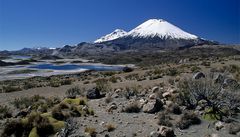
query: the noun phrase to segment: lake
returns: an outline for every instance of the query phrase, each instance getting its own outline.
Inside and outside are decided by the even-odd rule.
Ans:
[[[38,65],[34,65],[27,67],[30,68],[38,69],[55,70],[74,70],[83,69],[99,71],[119,71],[123,69],[123,66],[116,66],[102,65],[98,65],[94,64],[90,65],[85,65],[69,64],[60,65],[48,64],[36,64]]]

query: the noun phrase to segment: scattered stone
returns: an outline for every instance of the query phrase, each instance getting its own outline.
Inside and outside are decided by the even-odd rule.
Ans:
[[[148,100],[142,98],[142,99],[139,100],[139,103],[141,107],[144,107],[142,106],[148,102]]]
[[[165,102],[166,106],[168,107],[174,104],[173,103],[173,102],[168,100],[166,101]]]
[[[167,89],[167,92],[173,93],[171,94],[177,93],[177,89],[175,88],[170,87],[170,88]]]
[[[120,96],[116,93],[115,93],[110,97],[114,98],[118,98]]]
[[[158,131],[160,135],[160,137],[175,137],[175,135],[173,129],[169,127],[164,126],[160,126],[159,131]]]
[[[220,121],[219,121],[215,123],[215,129],[218,130],[222,129],[224,127],[224,123]]]
[[[163,98],[168,98],[172,96],[172,93],[168,91],[162,94]]]
[[[224,79],[224,83],[223,81],[224,85],[228,86],[237,85],[238,84],[236,80],[235,79],[228,78]]]
[[[219,137],[219,135],[217,134],[212,134],[211,137]]]
[[[157,112],[161,110],[163,106],[163,104],[160,100],[156,99],[154,100],[149,100],[147,104],[143,105],[143,112],[148,113],[153,113]]]
[[[213,79],[215,83],[223,83],[224,79],[224,76],[221,74],[217,74]]]
[[[193,79],[196,79],[205,78],[205,74],[201,72],[196,72],[198,73],[194,74]]]
[[[121,70],[124,72],[132,72],[133,70],[134,69],[129,67],[125,67]]]
[[[112,112],[112,111],[117,109],[118,108],[116,104],[117,103],[112,103],[108,109],[107,108],[107,112]]]
[[[158,85],[157,87],[156,85],[155,87],[153,87],[151,91],[152,93],[156,93],[159,89]]]
[[[156,95],[154,94],[150,94],[149,97],[149,99],[156,99]]]
[[[138,116],[136,115],[134,115],[133,118],[138,118]]]
[[[160,133],[156,131],[152,131],[150,134],[150,137],[159,137],[160,135]]]

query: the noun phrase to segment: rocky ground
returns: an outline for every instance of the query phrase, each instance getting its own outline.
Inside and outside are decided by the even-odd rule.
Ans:
[[[49,119],[55,118],[58,121],[63,121],[66,125],[46,136],[69,136],[73,137],[84,136],[94,136],[131,137],[135,136],[142,137],[171,137],[175,136],[184,137],[227,137],[240,136],[239,110],[234,110],[234,115],[229,115],[222,119],[205,117],[209,107],[202,98],[198,105],[190,109],[187,105],[179,101],[182,91],[179,85],[185,78],[193,79],[199,82],[206,80],[214,72],[213,80],[215,81],[224,77],[223,81],[229,85],[239,83],[240,67],[240,61],[233,58],[226,58],[217,60],[208,60],[200,62],[190,62],[184,61],[177,64],[167,64],[148,67],[137,68],[130,72],[88,72],[74,76],[54,76],[54,81],[57,78],[62,80],[69,77],[73,80],[70,84],[53,86],[47,84],[49,79],[41,80],[37,79],[38,87],[30,87],[27,89],[21,88],[21,91],[17,91],[5,93],[3,88],[0,94],[0,104],[9,108],[10,115],[5,115],[6,111],[2,106],[0,110],[1,125],[0,132],[5,132],[7,127],[5,122],[17,119],[21,120],[25,118],[30,119],[33,112],[39,113],[41,117]],[[43,96],[43,99],[36,99],[31,103],[22,107],[18,108],[12,103],[17,98],[28,98],[32,101],[34,95]],[[46,110],[42,112],[43,104],[49,104],[47,100],[52,97],[58,97],[59,101],[47,106]],[[86,98],[86,104],[76,103],[74,99],[70,101],[65,101],[74,98]],[[16,83],[16,81],[5,81],[0,83],[2,87]],[[61,109],[57,114],[63,114],[62,118],[56,117],[56,108],[60,108],[65,105],[66,107]],[[17,82],[22,88],[26,84],[26,80],[18,80]],[[31,132],[26,130],[32,135],[34,127],[38,130],[42,128],[35,126],[33,121]],[[239,97],[239,87],[235,87],[237,91],[235,97]],[[237,106],[240,98],[234,99]],[[88,114],[91,108],[95,114]],[[75,116],[75,108],[80,114]],[[77,90],[68,90],[78,86]],[[33,83],[37,80],[33,78],[31,81]],[[218,117],[218,113],[214,116]],[[234,108],[239,109],[239,106]],[[41,104],[40,102],[46,102]]]

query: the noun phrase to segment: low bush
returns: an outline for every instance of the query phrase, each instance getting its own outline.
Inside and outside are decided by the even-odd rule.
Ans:
[[[134,102],[133,102],[127,105],[123,110],[124,112],[131,113],[139,113],[141,110],[141,108],[138,102],[136,101]]]
[[[49,85],[52,87],[57,87],[61,86],[61,81],[60,80],[56,78],[52,78],[50,81]]]
[[[73,87],[69,89],[65,92],[66,97],[69,98],[76,98],[77,95],[83,95],[81,92],[80,88],[78,86],[74,86],[76,87]]]
[[[96,89],[103,93],[109,92],[111,89],[110,85],[106,79],[96,79],[98,80],[94,81],[96,84]]]
[[[24,82],[23,87],[25,89],[29,89],[34,88],[38,86],[36,83],[37,82],[30,81],[32,82]]]
[[[45,116],[43,116],[39,113],[34,112],[27,116],[27,117],[20,120],[14,119],[12,119],[6,122],[2,133],[2,137],[8,137],[13,135],[17,137],[23,137],[27,136],[32,137],[38,136],[43,137],[49,136],[55,133],[60,129],[63,128],[64,124],[62,121],[56,121],[55,119]],[[51,118],[51,122],[50,120]]]
[[[190,127],[188,126],[199,124],[201,123],[201,120],[192,112],[185,112],[181,117],[179,121],[177,122],[176,126],[181,129],[186,129]]]
[[[158,120],[157,124],[160,125],[170,127],[172,126],[172,123],[170,122],[171,118],[169,115],[168,116],[166,112],[160,112],[158,115]]]
[[[231,123],[229,126],[229,130],[228,128],[229,132],[228,130],[229,134],[231,134],[236,135],[239,131],[240,133],[240,124],[238,123]]]
[[[4,137],[10,137],[12,135],[16,135],[14,136],[19,137],[23,136],[24,128],[22,124],[19,120],[10,120],[6,122],[1,136]]]
[[[9,107],[4,105],[0,105],[0,119],[9,118],[12,116],[11,112]]]
[[[2,89],[3,87],[3,92],[7,93],[11,92],[20,91],[22,90],[20,86],[6,85],[8,86],[3,86]]]
[[[53,126],[51,125],[48,119],[49,118],[43,117],[38,113],[31,113],[29,117],[28,118],[28,126],[29,126],[33,127],[31,128],[36,127],[37,135],[42,136],[47,136],[53,134],[54,132]]]
[[[73,80],[71,79],[65,79],[61,81],[61,85],[71,85],[73,82]]]
[[[19,98],[14,98],[16,99],[12,102],[10,103],[14,105],[13,106],[19,109],[27,108],[33,104],[34,103],[32,99],[28,97],[23,97]]]
[[[129,99],[134,96],[138,96],[139,92],[141,88],[141,86],[133,85],[135,86],[130,87],[126,87],[126,88],[122,93],[126,99]]]
[[[177,68],[169,68],[168,70],[167,68],[166,75],[171,76],[175,76],[180,73],[178,72]]]
[[[167,109],[168,112],[179,115],[179,114],[183,113],[182,112],[180,108],[179,105],[175,104],[171,104],[173,105],[170,105]]]
[[[65,120],[70,117],[70,114],[66,113],[65,114],[62,110],[62,108],[65,108],[62,106],[57,106],[53,108],[51,113],[53,118],[57,119],[58,120]]]
[[[202,69],[200,67],[196,66],[192,66],[191,68],[191,72],[195,73],[200,71]]]

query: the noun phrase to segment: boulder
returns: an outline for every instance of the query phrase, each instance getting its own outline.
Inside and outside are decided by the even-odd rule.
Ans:
[[[196,79],[205,78],[205,74],[201,72],[198,72],[194,74],[193,79]]]
[[[169,127],[164,126],[160,126],[159,131],[158,131],[160,135],[160,137],[175,137],[175,135],[173,129]]]
[[[148,113],[155,113],[161,110],[163,106],[163,104],[160,100],[156,99],[152,100],[149,100],[148,103],[147,103],[143,105],[143,112]]]
[[[87,92],[87,95],[86,95],[88,99],[98,99],[104,96],[105,95],[101,95],[99,90],[96,88],[91,88],[93,89],[89,89]]]
[[[133,70],[134,69],[129,67],[125,67],[121,70],[124,72],[132,72]]]

